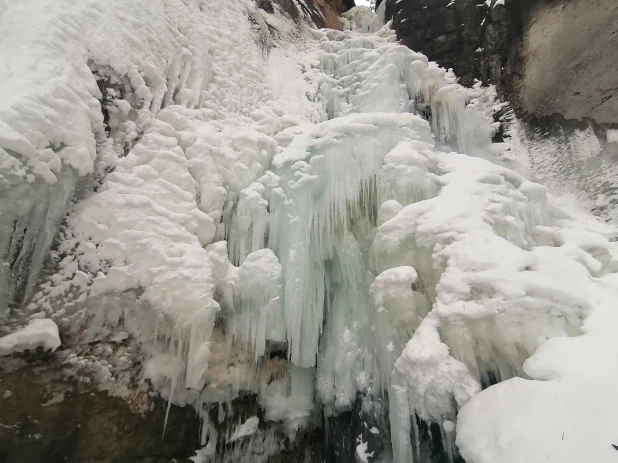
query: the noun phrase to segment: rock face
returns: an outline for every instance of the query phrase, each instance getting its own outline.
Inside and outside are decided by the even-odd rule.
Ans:
[[[402,43],[426,55],[443,66],[453,68],[463,85],[472,85],[476,79],[496,86],[501,97],[510,103],[522,125],[519,133],[531,154],[527,162],[531,175],[540,177],[552,190],[575,195],[603,220],[616,221],[618,217],[614,210],[618,200],[616,143],[610,143],[607,130],[617,128],[618,119],[618,1],[610,0],[380,0],[385,2],[385,12]],[[500,142],[502,135],[500,131],[495,140]]]
[[[62,354],[37,351],[10,357],[0,357],[0,463],[53,463],[68,462],[91,463],[151,463],[188,462],[200,444],[201,421],[192,407],[171,406],[168,414],[166,402],[157,396],[144,391],[134,393],[124,398],[115,397],[93,385],[87,377],[71,377],[66,374]],[[282,448],[267,461],[273,463],[304,461],[322,461],[322,435],[308,431],[292,449]],[[229,435],[236,423],[254,415],[261,418],[259,405],[253,396],[244,396],[227,405],[226,413],[231,419],[223,421],[218,420],[216,407],[210,410],[211,420],[220,434]],[[225,455],[227,447],[220,447],[215,460],[230,463],[243,461],[242,455]]]
[[[490,0],[483,2],[475,0],[385,0],[386,4],[386,19],[393,19],[393,26],[402,42],[445,67],[452,67],[464,85],[470,85],[476,78],[487,84],[495,84],[503,96],[514,104],[516,109],[537,117],[558,114],[567,119],[591,119],[599,123],[618,123],[618,75],[615,71],[618,61],[618,3],[613,0]]]
[[[354,7],[355,5],[354,0],[314,0],[322,10],[324,20],[322,21],[318,18],[314,18],[314,22],[321,27],[327,27],[335,29],[341,29],[340,20],[340,15],[344,12]]]
[[[453,68],[465,86],[472,84],[475,78],[492,82],[501,80],[501,57],[507,53],[507,39],[504,28],[507,24],[506,8],[491,9],[484,4],[477,1],[459,0],[406,0],[399,2],[395,0],[386,0],[386,20],[393,19],[393,26],[402,42],[416,51],[423,53],[443,66]],[[493,62],[482,60],[481,56],[494,56]],[[478,48],[484,48],[484,55],[477,52]]]
[[[126,401],[64,376],[56,354],[33,353],[15,358],[4,358],[0,363],[0,407],[2,411],[0,419],[0,462],[6,463],[105,462],[166,463],[173,459],[185,461],[199,445],[199,419],[191,407],[172,407],[169,414],[166,435],[162,437],[163,425],[165,421],[166,405],[163,400],[150,398],[146,393],[135,396],[134,400]]]
[[[618,123],[618,75],[616,71],[618,63],[618,2],[598,0],[577,0],[566,2],[541,3],[532,11],[531,20],[525,32],[522,51],[525,65],[521,80],[520,95],[522,106],[534,114],[543,115],[558,113],[569,119],[590,118],[600,123]]]
[[[296,20],[303,15],[309,16],[318,27],[326,27],[334,29],[341,29],[340,20],[340,15],[344,12],[355,6],[354,0],[311,0],[304,2],[296,2],[292,0],[258,0],[258,7],[272,14],[275,5],[286,13],[293,19]]]

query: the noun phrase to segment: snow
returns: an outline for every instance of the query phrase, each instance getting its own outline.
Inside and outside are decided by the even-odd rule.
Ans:
[[[230,443],[241,438],[249,436],[255,434],[258,428],[260,421],[258,417],[254,416],[249,418],[243,423],[236,428],[229,440]]]
[[[471,400],[459,414],[457,442],[463,456],[469,461],[477,462],[502,461],[519,461],[523,458],[533,461],[581,461],[591,458],[598,462],[611,461],[615,458],[615,451],[611,446],[615,441],[616,416],[609,411],[613,408],[618,377],[611,365],[618,354],[613,341],[617,321],[614,305],[618,281],[612,271],[603,271],[602,261],[607,262],[608,256],[598,261],[602,268],[576,285],[585,296],[590,306],[587,317],[581,327],[583,334],[574,338],[556,337],[543,343],[522,367],[528,379],[515,378],[491,387]],[[574,238],[579,245],[600,257],[593,244]],[[482,408],[485,419],[481,422],[472,416]],[[611,250],[614,244],[606,242],[603,246],[599,241],[599,249]],[[561,248],[568,247],[569,237],[564,235],[567,241]],[[601,241],[603,236],[588,234]]]
[[[55,351],[61,344],[57,325],[50,319],[34,319],[27,325],[20,329],[0,338],[0,355],[4,356],[19,352],[23,352],[27,350],[34,350],[40,346],[45,350]]]
[[[466,461],[480,462],[559,461],[585,461],[612,462],[616,457],[616,451],[611,445],[617,441],[615,431],[617,423],[614,411],[616,404],[615,392],[616,380],[600,380],[596,377],[592,379],[582,379],[566,381],[531,381],[518,378],[492,387],[472,401],[460,414],[457,440],[460,450]],[[477,415],[471,424],[471,414],[482,413],[483,421],[479,424]]]
[[[373,456],[374,452],[368,452],[368,443],[362,441],[362,437],[359,437],[358,440],[359,444],[356,447],[356,455],[360,461],[360,462],[365,463],[369,463],[373,460]]]
[[[532,461],[561,462],[610,461],[617,379],[615,337],[618,321],[612,308],[618,292],[618,231],[574,209],[568,200],[498,161],[503,146],[490,145],[497,105],[495,88],[462,88],[452,73],[396,42],[394,32],[383,24],[384,6],[375,14],[361,5],[344,14],[344,31],[311,30],[284,17],[276,6],[270,15],[246,0],[123,0],[82,2],[28,0],[6,6],[0,19],[0,63],[0,78],[7,83],[0,92],[0,187],[8,199],[1,204],[0,249],[11,263],[0,270],[0,297],[13,303],[25,288],[24,306],[14,313],[32,321],[22,330],[23,320],[12,320],[0,342],[2,356],[38,347],[54,350],[60,345],[59,330],[70,339],[108,341],[111,350],[136,342],[142,378],[171,403],[193,406],[203,421],[201,446],[192,461],[213,461],[218,447],[241,461],[264,461],[315,423],[322,410],[326,419],[351,410],[362,396],[364,410],[388,409],[389,428],[366,427],[353,446],[359,462],[383,461],[391,451],[394,463],[429,461],[420,428],[438,424],[444,453],[452,462],[458,451],[470,463]],[[570,135],[569,146],[575,163],[592,163],[616,136],[611,130],[603,141],[590,128]],[[262,410],[255,417],[219,415],[234,427],[218,433],[209,415],[210,409],[252,394]],[[114,384],[113,366],[101,365],[100,375]],[[0,309],[2,320],[14,316],[7,301]],[[66,356],[70,365],[86,362],[73,352]],[[526,150],[511,140],[512,157]]]

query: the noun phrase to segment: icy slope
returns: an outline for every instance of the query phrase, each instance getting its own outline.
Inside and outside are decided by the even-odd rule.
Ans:
[[[614,231],[588,217],[563,214],[547,189],[492,161],[490,114],[495,109],[491,89],[459,87],[454,76],[396,42],[392,31],[360,8],[347,15],[346,28],[376,31],[310,31],[277,12],[268,15],[246,0],[69,2],[31,0],[4,7],[0,22],[3,42],[25,48],[0,47],[5,97],[0,104],[2,172],[2,312],[9,330],[31,318],[51,317],[62,330],[65,360],[83,378],[85,365],[104,389],[123,396],[151,388],[175,404],[191,404],[203,419],[202,444],[195,461],[265,461],[299,439],[307,428],[323,428],[326,461],[438,462],[459,458],[454,439],[468,463],[519,461],[581,462],[584,454],[602,463],[615,455],[598,445],[616,424],[610,414],[593,413],[569,420],[563,414],[576,391],[593,405],[607,401],[615,383],[612,301],[617,288]],[[538,417],[543,410],[548,424],[568,423],[569,451],[555,445],[553,429]],[[231,404],[249,396],[259,404],[259,414],[233,415]],[[78,345],[97,341],[108,359],[82,359]]]

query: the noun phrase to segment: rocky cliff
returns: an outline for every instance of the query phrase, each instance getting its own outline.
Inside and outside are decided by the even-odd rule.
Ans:
[[[500,97],[510,104],[498,116],[504,123],[494,140],[501,141],[504,131],[510,132],[516,144],[527,147],[528,153],[517,161],[531,175],[562,194],[575,196],[597,215],[607,221],[616,221],[618,217],[615,207],[618,202],[618,146],[610,132],[618,123],[618,2],[610,0],[384,0],[386,14],[402,43],[436,61],[442,66],[453,68],[462,85],[472,85],[476,80],[496,86]],[[517,122],[508,129],[514,112]]]
[[[342,13],[355,6],[354,0],[311,0],[304,2],[297,2],[293,0],[258,0],[257,3],[260,8],[270,13],[274,12],[274,8],[279,8],[294,20],[298,20],[303,17],[308,17],[319,27],[326,27],[334,29],[340,29],[341,27],[339,18]]]
[[[618,75],[615,71],[618,61],[615,51],[618,47],[618,3],[612,0],[490,0],[483,2],[476,0],[386,0],[386,19],[393,19],[393,26],[402,42],[415,50],[426,54],[443,66],[453,68],[463,84],[470,85],[477,79],[486,84],[495,84],[505,99],[509,101],[520,111],[537,117],[559,115],[567,119],[590,119],[600,123],[618,123]]]

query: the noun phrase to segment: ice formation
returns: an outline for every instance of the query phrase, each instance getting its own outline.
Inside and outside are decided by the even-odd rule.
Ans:
[[[617,383],[613,335],[617,321],[611,306],[618,290],[616,231],[587,217],[562,213],[546,188],[493,161],[491,114],[495,109],[491,89],[463,89],[452,74],[396,42],[392,31],[367,9],[355,8],[344,16],[345,31],[317,30],[294,24],[277,9],[270,15],[246,0],[126,0],[102,1],[27,0],[5,7],[0,22],[0,63],[1,95],[0,112],[0,247],[4,261],[0,274],[0,315],[10,329],[32,320],[26,327],[0,339],[0,350],[7,353],[41,344],[54,350],[59,342],[55,321],[70,341],[131,339],[139,345],[145,367],[139,376],[172,403],[193,405],[203,420],[202,444],[193,461],[216,461],[217,446],[224,449],[224,461],[265,461],[309,427],[319,427],[361,405],[362,413],[373,420],[351,444],[359,461],[401,463],[455,460],[459,450],[469,463],[540,461],[534,453],[542,447],[545,462],[581,462],[594,453],[596,462],[610,461],[610,430],[618,424],[609,409]],[[570,406],[579,400],[607,410],[568,424],[569,448],[553,445]],[[234,416],[231,402],[249,394],[257,399],[260,415]],[[234,426],[228,433],[217,433],[213,416]],[[541,412],[549,416],[546,433],[536,418]]]
[[[52,351],[58,348],[61,344],[57,325],[50,319],[33,319],[29,324],[20,329],[0,338],[0,355],[7,355],[28,350],[34,350],[39,347],[43,347],[43,349]]]

